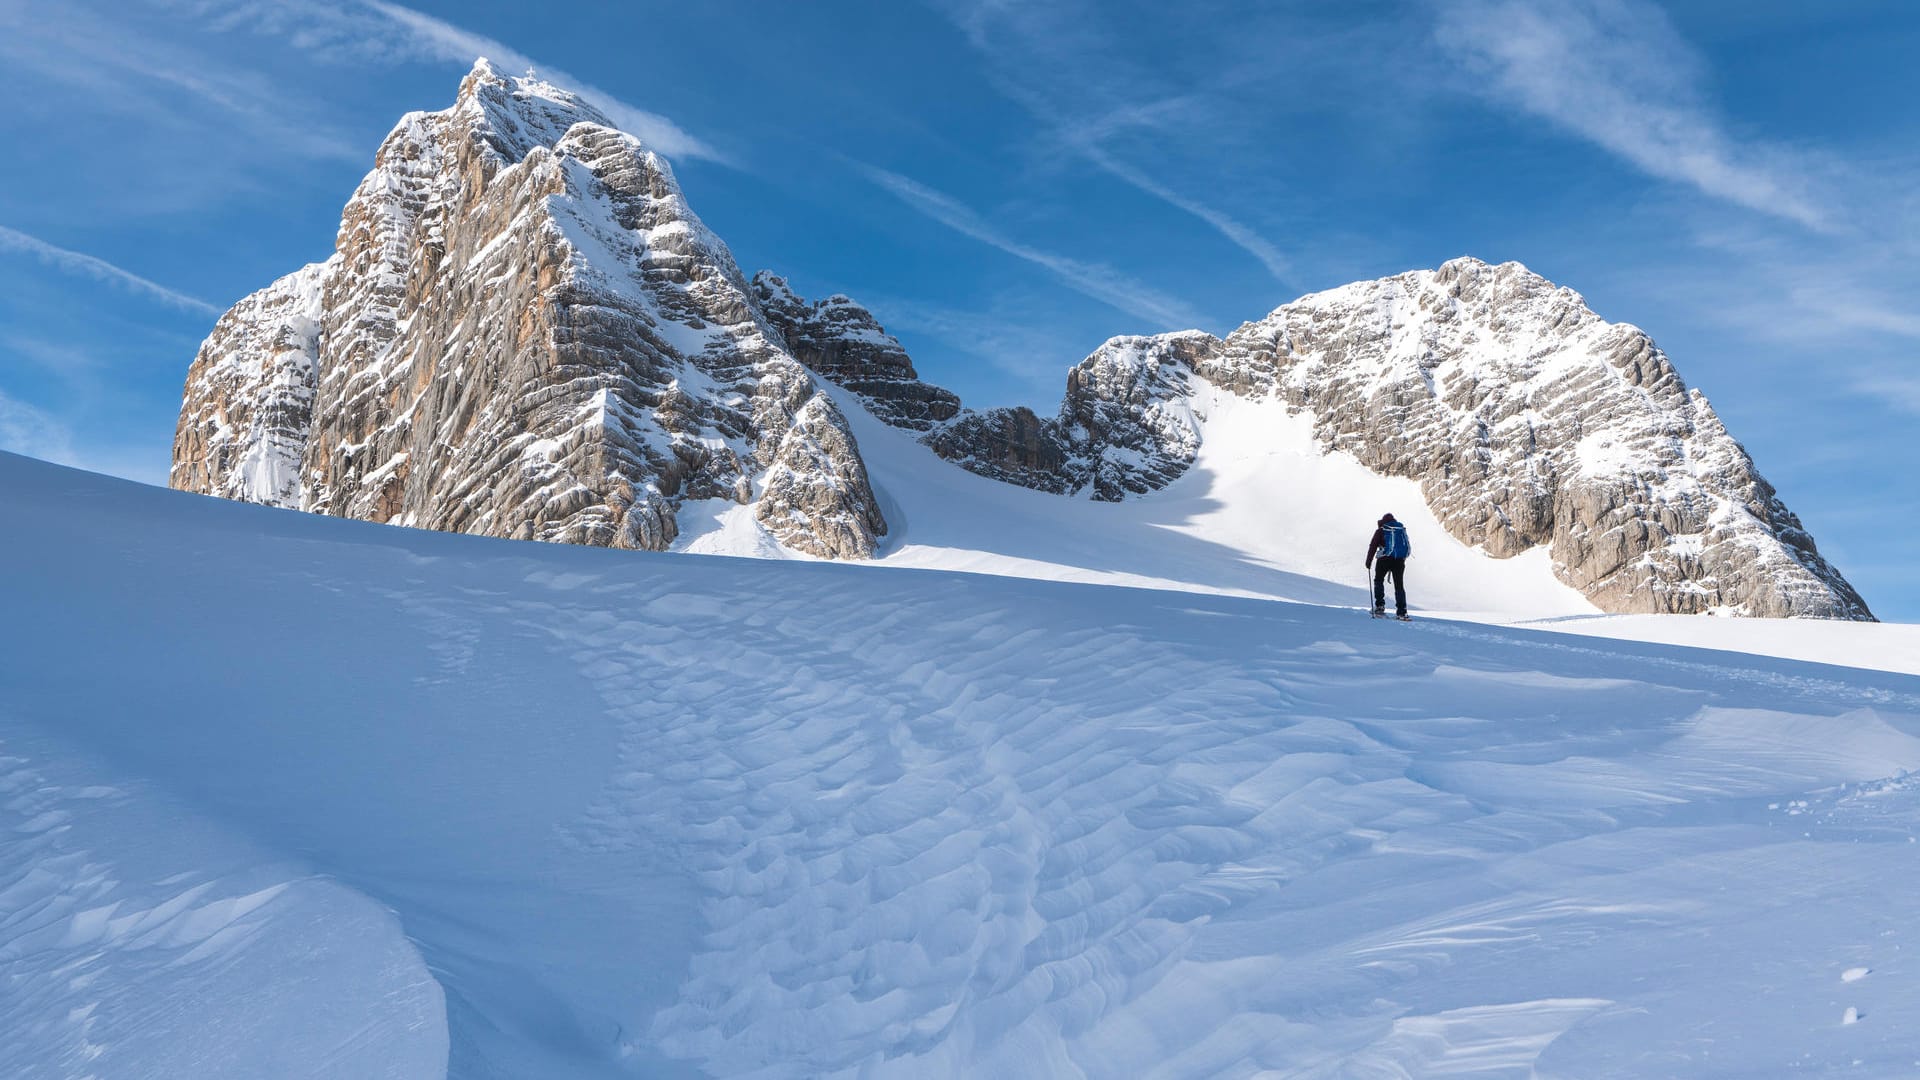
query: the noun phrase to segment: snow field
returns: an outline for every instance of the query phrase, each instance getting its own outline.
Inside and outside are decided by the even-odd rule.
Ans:
[[[1655,615],[1604,615],[1552,575],[1549,552],[1539,548],[1507,560],[1494,560],[1446,536],[1413,481],[1379,476],[1345,455],[1320,453],[1306,416],[1289,416],[1282,404],[1208,389],[1198,400],[1204,437],[1199,458],[1186,475],[1159,492],[1115,505],[1063,498],[981,478],[939,460],[908,434],[874,419],[850,394],[835,392],[867,458],[871,481],[891,528],[876,564],[1259,597],[1357,608],[1368,603],[1364,550],[1378,514],[1390,511],[1407,524],[1417,551],[1408,568],[1409,600],[1421,614],[1586,636],[1657,642],[1920,675],[1920,626]],[[787,551],[754,520],[751,508],[715,501],[683,509],[676,551],[764,558],[806,558]]]
[[[1377,517],[1388,511],[1407,523],[1416,549],[1408,572],[1410,599],[1421,610],[1539,618],[1597,613],[1576,591],[1554,580],[1544,550],[1503,561],[1490,559],[1450,538],[1429,512],[1414,481],[1380,476],[1344,455],[1322,455],[1312,439],[1310,417],[1290,415],[1278,400],[1257,401],[1203,387],[1195,401],[1204,434],[1199,457],[1187,473],[1163,490],[1115,504],[1055,496],[976,476],[941,460],[907,433],[876,420],[846,391],[831,390],[857,437],[889,529],[878,565],[1185,590],[1363,607],[1369,580],[1363,557]],[[753,521],[751,508],[696,503],[683,516],[677,552],[789,558]]]
[[[193,1054],[198,1075],[1292,1076],[1296,1077],[1910,1075],[1920,1061],[1919,986],[1902,946],[1920,930],[1912,841],[1920,813],[1920,678],[1444,621],[1380,625],[1350,610],[1219,595],[818,563],[654,556],[418,533],[216,502],[0,456],[0,551],[12,566],[0,663],[0,751],[10,756],[0,893],[0,939],[0,1029],[49,1033],[10,1047],[19,1071],[83,1076],[66,1055],[94,1052],[102,1077]],[[166,926],[173,951],[133,948],[140,925]],[[100,952],[90,982],[68,973],[81,948]]]

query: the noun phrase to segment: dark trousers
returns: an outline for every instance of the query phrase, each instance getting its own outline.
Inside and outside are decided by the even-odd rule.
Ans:
[[[1384,610],[1385,602],[1384,595],[1386,577],[1391,574],[1395,590],[1396,614],[1403,615],[1407,614],[1407,603],[1404,582],[1405,558],[1381,556],[1375,559],[1373,582],[1373,607],[1375,611]]]

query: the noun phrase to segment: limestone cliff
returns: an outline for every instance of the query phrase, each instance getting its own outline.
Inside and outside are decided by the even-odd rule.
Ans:
[[[173,486],[331,514],[488,535],[651,549],[669,545],[683,501],[720,498],[756,505],[756,518],[785,546],[827,557],[867,556],[886,529],[845,419],[764,318],[727,248],[694,216],[665,162],[571,94],[532,79],[499,77],[483,60],[463,82],[454,107],[402,119],[344,211],[333,258],[251,296],[221,320],[190,370],[174,451]]]

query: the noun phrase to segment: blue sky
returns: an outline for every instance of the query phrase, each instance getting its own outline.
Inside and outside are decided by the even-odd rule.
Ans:
[[[1883,618],[1920,620],[1915,536],[1920,326],[1920,6],[1905,0],[1650,3],[1645,0],[1358,0],[1354,2],[690,3],[397,5],[354,0],[0,0],[0,55],[14,88],[0,124],[10,160],[0,176],[0,447],[161,483],[186,365],[220,309],[330,249],[341,206],[401,112],[444,107],[476,53],[577,88],[672,158],[693,205],[747,269],[774,268],[808,296],[844,291],[864,301],[905,341],[924,374],[976,404],[1056,404],[1066,369],[1109,335],[1195,326],[1222,333],[1304,293],[1469,255],[1519,262],[1582,292],[1598,313],[1652,332]]]

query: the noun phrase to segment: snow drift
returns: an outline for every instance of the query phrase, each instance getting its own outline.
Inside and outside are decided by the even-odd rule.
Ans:
[[[1221,595],[831,563],[704,558],[498,541],[329,519],[156,490],[0,455],[0,549],[8,566],[0,687],[0,1074],[26,1076],[1515,1076],[1910,1075],[1920,1057],[1916,1011],[1914,826],[1920,819],[1920,677],[1450,622],[1377,624],[1348,609]]]

